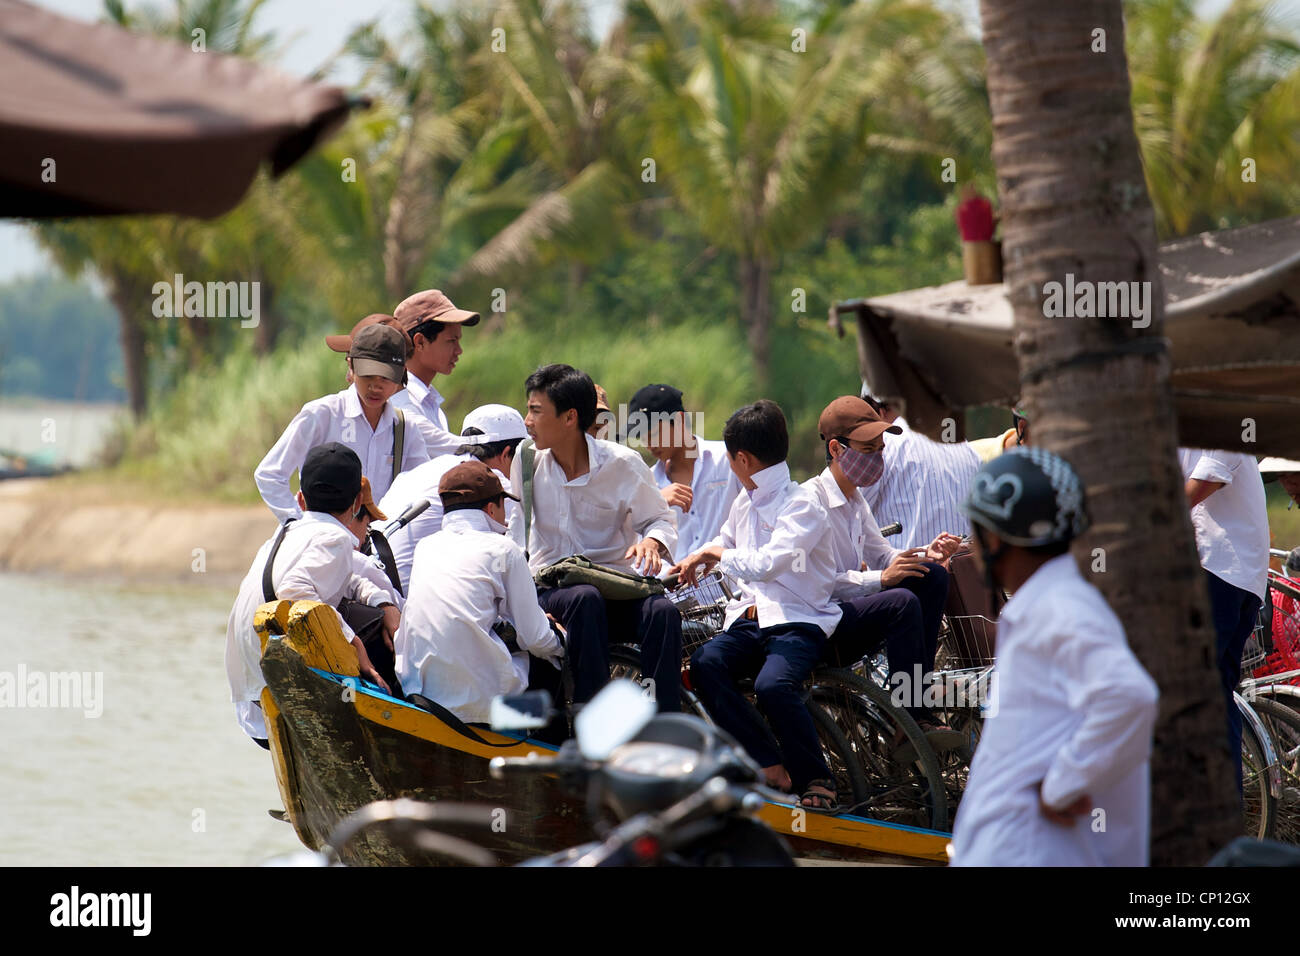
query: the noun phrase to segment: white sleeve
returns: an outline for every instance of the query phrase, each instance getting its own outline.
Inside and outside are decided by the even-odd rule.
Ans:
[[[1126,646],[1081,619],[1078,627],[1060,636],[1056,656],[1062,674],[1072,675],[1066,690],[1067,704],[1085,717],[1067,744],[1058,751],[1044,779],[1041,790],[1042,800],[1053,809],[1065,809],[1081,796],[1105,789],[1150,758],[1159,689]]]
[[[876,593],[882,590],[882,570],[872,570],[866,571],[849,569],[838,574],[833,583],[831,596],[834,600],[845,601],[853,598]]]
[[[677,544],[677,533],[676,518],[671,507],[667,505],[648,466],[638,459],[630,462],[633,472],[632,479],[635,483],[629,501],[630,516],[633,527],[641,537],[655,539],[662,543],[670,556],[674,555]]]
[[[290,478],[302,465],[309,450],[325,441],[328,435],[329,408],[308,403],[294,418],[254,471],[255,482],[263,499],[282,523],[287,520],[301,517],[302,513],[290,488]]]
[[[410,427],[413,415],[403,412],[407,423],[404,436],[403,459],[399,470],[399,474],[407,471],[429,460],[431,456],[428,450],[426,441],[419,428]]]
[[[791,499],[782,511],[768,543],[759,548],[746,549],[730,548],[723,551],[718,567],[726,574],[748,581],[767,581],[789,571],[797,561],[804,560],[828,533],[828,519],[824,509],[809,497],[800,495]]]
[[[515,625],[519,647],[538,657],[556,661],[562,655],[562,650],[558,637],[552,632],[549,621],[538,602],[536,586],[522,551],[514,546],[500,554],[504,559],[503,585],[506,598],[504,614]]]
[[[397,594],[386,574],[373,557],[368,557],[354,550],[352,560],[354,578],[349,587],[349,597],[373,606],[385,603],[393,603],[400,611],[405,601]]]
[[[351,554],[355,551],[342,540],[317,539],[313,541],[280,581],[276,589],[276,596],[282,600],[314,600],[327,604],[337,613],[334,596],[346,593],[352,575]],[[339,619],[345,638],[351,641],[356,635],[340,614]]]
[[[1232,482],[1236,466],[1240,463],[1231,454],[1221,452],[1203,451],[1192,468],[1188,479],[1220,482],[1226,485]]]

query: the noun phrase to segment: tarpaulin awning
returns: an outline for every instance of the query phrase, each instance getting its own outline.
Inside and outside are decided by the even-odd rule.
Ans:
[[[1180,443],[1190,446],[1233,449],[1300,458],[1300,216],[1161,243],[1157,256],[1166,298],[1164,334],[1169,340]],[[1013,346],[1013,312],[1003,284],[972,286],[961,281],[840,304],[837,312],[856,311],[859,324],[859,358],[864,381],[876,396],[904,399],[909,423],[937,439],[942,419],[974,405],[1012,405],[1020,392],[1018,363]],[[1255,420],[1254,443],[1243,443],[1243,419]]]
[[[295,78],[240,57],[196,51],[176,41],[134,33],[112,25],[83,23],[13,0],[0,0],[0,216],[36,218],[139,213],[174,213],[202,217],[217,216],[236,206],[264,162],[276,176],[289,168],[344,121],[351,105],[344,90]]]

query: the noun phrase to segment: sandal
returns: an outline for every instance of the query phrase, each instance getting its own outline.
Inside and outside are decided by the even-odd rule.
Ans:
[[[834,781],[827,779],[818,779],[808,783],[800,799],[799,806],[804,809],[827,813],[835,813],[839,811],[838,795]]]

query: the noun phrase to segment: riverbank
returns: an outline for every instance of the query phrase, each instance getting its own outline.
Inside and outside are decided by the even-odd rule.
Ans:
[[[275,531],[276,521],[264,505],[233,505],[200,501],[153,499],[145,490],[84,475],[44,479],[25,479],[0,482],[0,572],[69,576],[85,576],[133,583],[229,586],[241,579],[258,548]]]

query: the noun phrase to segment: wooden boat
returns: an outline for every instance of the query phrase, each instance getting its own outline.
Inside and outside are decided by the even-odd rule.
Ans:
[[[503,863],[513,863],[595,839],[582,798],[556,777],[540,774],[494,781],[487,771],[491,757],[554,753],[555,748],[520,736],[466,726],[448,712],[434,713],[390,696],[361,681],[355,653],[343,636],[336,613],[318,601],[280,602],[265,603],[256,613],[255,627],[262,641],[262,669],[267,683],[262,698],[276,778],[289,821],[306,847],[318,850],[344,816],[371,801],[401,797],[479,805],[485,825],[444,830],[488,848]],[[761,813],[763,821],[787,838],[798,857],[849,861],[944,862],[948,834],[849,815],[833,816],[803,811],[790,804],[769,803]],[[446,860],[400,847],[378,830],[358,838],[342,856],[351,865],[433,864]]]

